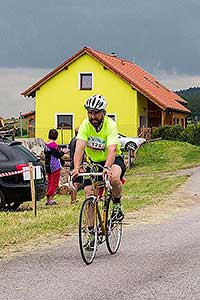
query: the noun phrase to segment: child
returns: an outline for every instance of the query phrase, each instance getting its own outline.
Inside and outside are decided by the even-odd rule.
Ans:
[[[64,154],[64,152],[60,150],[56,142],[55,142],[58,136],[58,131],[55,129],[50,129],[49,132],[48,137],[49,139],[45,146],[44,152],[45,154],[45,163],[46,171],[48,175],[48,184],[47,191],[46,195],[47,199],[46,205],[55,205],[56,203],[53,198],[54,198],[55,193],[59,183],[61,168],[61,164],[60,159]]]

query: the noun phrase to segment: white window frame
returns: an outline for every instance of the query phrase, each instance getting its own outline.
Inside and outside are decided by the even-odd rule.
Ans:
[[[56,112],[55,115],[55,128],[59,130],[61,129],[59,128],[58,127],[57,120],[57,116],[60,115],[68,115],[72,116],[72,129],[66,129],[69,130],[73,130],[74,128],[74,113],[68,112],[65,113],[61,112],[63,113]]]
[[[84,90],[82,91],[87,90],[93,90],[94,86],[94,73],[92,72],[79,72],[78,77],[78,86],[79,90]],[[81,86],[81,75],[92,75],[92,85],[91,89],[82,89]]]
[[[114,116],[115,120],[113,121],[117,122],[117,114],[115,113],[108,113],[106,114],[109,118],[111,115]]]

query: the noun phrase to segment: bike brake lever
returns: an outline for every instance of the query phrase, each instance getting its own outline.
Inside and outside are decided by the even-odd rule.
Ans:
[[[73,184],[72,176],[69,174],[68,184],[69,188],[73,189],[71,190],[76,190],[76,189]]]
[[[104,178],[105,182],[105,187],[111,189],[112,189],[112,187],[110,183],[110,181],[107,174],[106,173]]]

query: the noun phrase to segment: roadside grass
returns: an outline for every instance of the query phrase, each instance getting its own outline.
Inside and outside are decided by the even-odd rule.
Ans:
[[[140,209],[145,206],[155,204],[162,200],[179,186],[186,182],[187,176],[168,176],[167,172],[194,166],[199,165],[200,159],[200,154],[199,147],[193,146],[189,144],[169,141],[156,141],[158,142],[148,143],[144,145],[139,149],[135,166],[132,170],[127,170],[126,177],[126,183],[123,189],[123,209],[125,213]],[[70,197],[66,195],[56,195],[57,206],[45,207],[45,199],[37,203],[37,217],[33,217],[33,213],[30,209],[31,203],[26,202],[21,206],[21,210],[14,212],[0,212],[0,258],[11,252],[19,251],[28,245],[31,245],[31,248],[41,244],[49,244],[52,239],[62,238],[78,230],[78,222],[80,207],[84,197],[83,191],[78,192],[79,204],[71,206],[70,201]],[[165,172],[160,176],[160,171]],[[143,176],[139,176],[136,174],[143,174]]]
[[[135,177],[129,174],[127,182],[123,189],[123,208],[125,212],[130,212],[134,210],[137,210],[148,205],[155,204],[163,200],[179,186],[183,184],[186,180],[188,176],[176,176],[161,178],[157,175],[145,177],[146,178],[140,177]]]
[[[153,172],[160,172],[160,171],[164,172],[175,171],[179,169],[190,168],[196,166],[200,164],[200,147],[192,145],[188,143],[175,141],[168,141],[162,140],[160,141],[152,142],[144,144],[137,152],[137,158],[134,170],[134,174],[138,174],[142,173],[146,174],[150,174]]]

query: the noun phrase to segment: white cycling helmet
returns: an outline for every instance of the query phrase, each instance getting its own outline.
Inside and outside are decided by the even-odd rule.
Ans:
[[[83,106],[88,110],[93,110],[98,111],[105,110],[106,108],[107,102],[106,104],[106,99],[101,95],[95,95],[91,96],[91,97],[87,99],[86,104]]]

